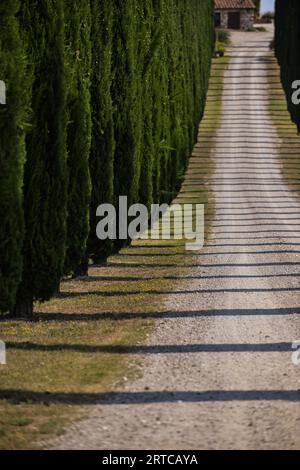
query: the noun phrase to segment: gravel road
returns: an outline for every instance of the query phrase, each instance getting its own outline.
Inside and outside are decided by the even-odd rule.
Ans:
[[[232,59],[224,79],[222,124],[214,141],[215,149],[213,153],[215,168],[211,183],[215,212],[210,239],[198,258],[199,264],[193,268],[188,280],[181,280],[176,295],[169,294],[166,310],[172,313],[161,320],[147,345],[140,351],[143,358],[142,376],[91,408],[89,418],[74,425],[49,447],[60,449],[300,449],[300,367],[292,364],[292,343],[300,338],[300,289],[299,284],[300,248],[300,204],[293,191],[300,185],[294,180],[287,187],[281,176],[280,140],[270,118],[266,100],[267,62],[270,58],[269,45],[272,33],[237,33],[233,33],[231,52]],[[191,159],[189,174],[193,174],[195,159]],[[198,174],[199,184],[203,182]]]

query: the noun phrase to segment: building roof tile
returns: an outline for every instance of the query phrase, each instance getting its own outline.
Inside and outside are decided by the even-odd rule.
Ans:
[[[252,0],[215,0],[215,8],[216,10],[225,9],[256,9],[255,5]]]

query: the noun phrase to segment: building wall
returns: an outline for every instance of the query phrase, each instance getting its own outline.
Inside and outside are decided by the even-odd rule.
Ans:
[[[255,11],[253,10],[248,10],[244,9],[242,10],[241,11],[241,29],[243,30],[247,30],[253,28],[254,23],[255,19]],[[234,11],[232,10],[217,10],[215,11],[221,14],[221,28],[226,29],[228,28],[228,15],[229,11]]]
[[[226,29],[228,26],[228,11],[223,11],[219,12],[221,13],[221,28]]]
[[[248,30],[252,28],[253,28],[255,19],[255,11],[253,10],[243,10],[241,14],[241,29],[244,30]]]

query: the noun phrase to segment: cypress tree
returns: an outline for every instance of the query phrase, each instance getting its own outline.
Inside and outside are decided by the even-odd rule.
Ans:
[[[256,6],[256,11],[255,13],[257,18],[259,18],[261,9],[261,0],[254,0],[255,8]]]
[[[142,102],[142,116],[143,114],[141,137],[141,169],[140,182],[139,201],[149,207],[153,201],[153,173],[154,151],[153,126],[153,95],[152,91],[154,78],[153,73],[153,61],[157,46],[157,39],[154,24],[154,13],[152,0],[146,0],[139,4],[139,16],[140,48],[139,53],[140,57],[139,61],[141,69],[140,71],[141,77],[142,92],[141,96]]]
[[[196,140],[199,121],[203,114],[206,97],[214,38],[213,13],[213,0],[200,1],[196,0],[160,0],[153,2],[155,17],[154,24],[156,29],[160,28],[159,44],[158,53],[153,62],[153,133],[154,147],[153,170],[153,200],[169,201],[177,190],[187,164],[188,157]]]
[[[67,244],[65,270],[65,274],[75,274],[85,254],[87,237],[89,233],[89,218],[91,187],[91,183],[89,167],[89,161],[91,141],[91,117],[90,94],[91,52],[91,13],[89,0],[65,0],[66,47],[68,87],[68,94],[67,98],[68,114],[67,142],[68,158],[68,193]]]
[[[194,134],[193,109],[194,98],[191,92],[190,87],[192,82],[190,71],[190,53],[193,49],[193,43],[189,41],[191,28],[190,19],[190,12],[191,2],[183,0],[173,0],[173,4],[170,12],[168,16],[171,22],[171,26],[168,30],[169,36],[167,43],[170,49],[168,55],[171,59],[170,66],[170,84],[169,88],[171,107],[171,146],[172,150],[169,161],[168,168],[168,172],[170,176],[170,191],[175,192],[177,180],[180,174],[182,175],[185,168],[185,163],[190,151],[191,140],[190,136]]]
[[[277,58],[281,68],[281,79],[287,96],[288,106],[293,121],[297,124],[300,133],[300,108],[292,102],[292,83],[300,79],[300,56],[298,48],[300,37],[300,27],[299,23],[300,7],[300,2],[295,0],[288,0],[284,1],[280,0],[276,0],[275,29],[275,49]]]
[[[22,267],[22,248],[24,223],[23,222],[22,192],[23,178],[23,169],[25,158],[24,132],[27,115],[27,101],[24,52],[19,32],[16,16],[19,6],[19,2],[15,0],[7,0],[0,3],[0,79],[5,85],[3,90],[4,94],[6,89],[6,103],[0,104],[0,212],[1,216],[0,237],[0,311],[7,312],[13,307],[18,286],[21,279]]]
[[[26,225],[26,235],[23,254],[25,260],[15,313],[31,313],[33,300],[47,300],[57,291],[62,273],[73,273],[85,254],[82,269],[86,272],[89,257],[96,263],[105,259],[113,250],[113,242],[100,242],[96,236],[96,209],[101,203],[118,202],[119,195],[128,195],[129,204],[140,201],[146,204],[171,200],[186,167],[188,156],[196,138],[198,124],[203,112],[208,82],[213,39],[213,0],[142,0],[93,0],[89,2],[65,0],[22,0],[20,23],[28,48],[27,54],[31,66],[28,72],[28,80],[33,79],[31,105],[33,112],[31,127],[26,140],[28,157],[25,170],[24,205]],[[123,243],[116,243],[114,248],[118,249]],[[66,30],[64,30],[64,11],[66,18]],[[91,204],[88,210],[92,182]],[[85,250],[88,228],[90,232]]]
[[[22,280],[18,293],[14,314],[24,316],[32,314],[34,300],[45,301],[58,291],[64,265],[66,237],[67,194],[66,145],[66,101],[64,51],[64,13],[62,0],[22,0],[21,24],[28,37],[28,56],[31,63],[34,80],[32,88],[32,104],[33,114],[31,129],[26,138],[27,159],[25,167],[24,204],[26,231],[23,253],[24,261]]]
[[[166,22],[168,18],[168,0],[158,0],[160,1],[154,2],[157,34],[160,42],[157,55],[154,59],[153,70],[153,92],[154,96],[153,109],[154,148],[153,188],[153,198],[155,202],[164,202],[168,201],[169,180],[168,175],[168,163],[171,149],[170,146],[170,110],[169,87],[169,59],[167,51],[167,35],[168,25]]]
[[[113,58],[114,78],[112,92],[115,112],[114,117],[116,148],[114,161],[115,195],[116,203],[119,196],[128,196],[128,205],[138,202],[140,182],[141,162],[142,111],[141,82],[139,58],[139,33],[138,0],[113,0],[115,14],[113,46],[114,54]]]
[[[210,70],[215,38],[215,34],[213,18],[213,0],[209,0],[206,2],[198,2],[197,0],[193,0],[195,3],[197,15],[200,19],[198,25],[195,26],[196,42],[198,44],[197,61],[194,70],[194,86],[197,88],[198,92],[195,96],[195,100],[194,104],[195,110],[195,138],[198,131],[198,124],[203,116],[208,88],[210,75]]]
[[[98,206],[103,203],[114,203],[114,160],[115,146],[112,97],[111,92],[113,75],[112,74],[112,53],[113,23],[114,11],[112,2],[105,0],[91,0],[92,22],[92,32],[91,36],[92,50],[91,100],[92,108],[92,143],[90,161],[90,170],[92,181],[92,196],[90,210],[90,233],[89,237],[86,263],[82,265],[83,273],[87,271],[87,261],[89,257],[96,263],[103,261],[112,252],[112,245],[111,241],[100,242],[96,235],[96,227],[97,223],[96,212]]]

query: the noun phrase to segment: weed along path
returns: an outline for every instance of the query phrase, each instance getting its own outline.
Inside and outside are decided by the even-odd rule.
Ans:
[[[214,61],[206,113],[199,130],[199,142],[195,148],[183,187],[176,201],[205,201],[210,234],[205,247],[200,254],[184,254],[183,248],[175,244],[168,247],[152,242],[137,243],[117,256],[107,269],[108,277],[123,269],[123,276],[136,280],[144,276],[145,284],[139,295],[152,293],[161,306],[151,305],[145,317],[158,319],[153,334],[138,344],[127,344],[118,350],[119,355],[130,354],[139,360],[139,376],[119,386],[115,392],[83,394],[58,395],[52,399],[62,402],[73,401],[87,405],[87,417],[70,427],[64,435],[46,445],[52,448],[71,449],[295,449],[300,447],[300,368],[292,362],[292,343],[300,338],[300,290],[299,277],[300,255],[300,205],[299,196],[300,182],[294,169],[299,167],[300,141],[284,107],[276,102],[282,95],[276,62],[269,49],[272,33],[245,33],[235,32],[227,58]]]

